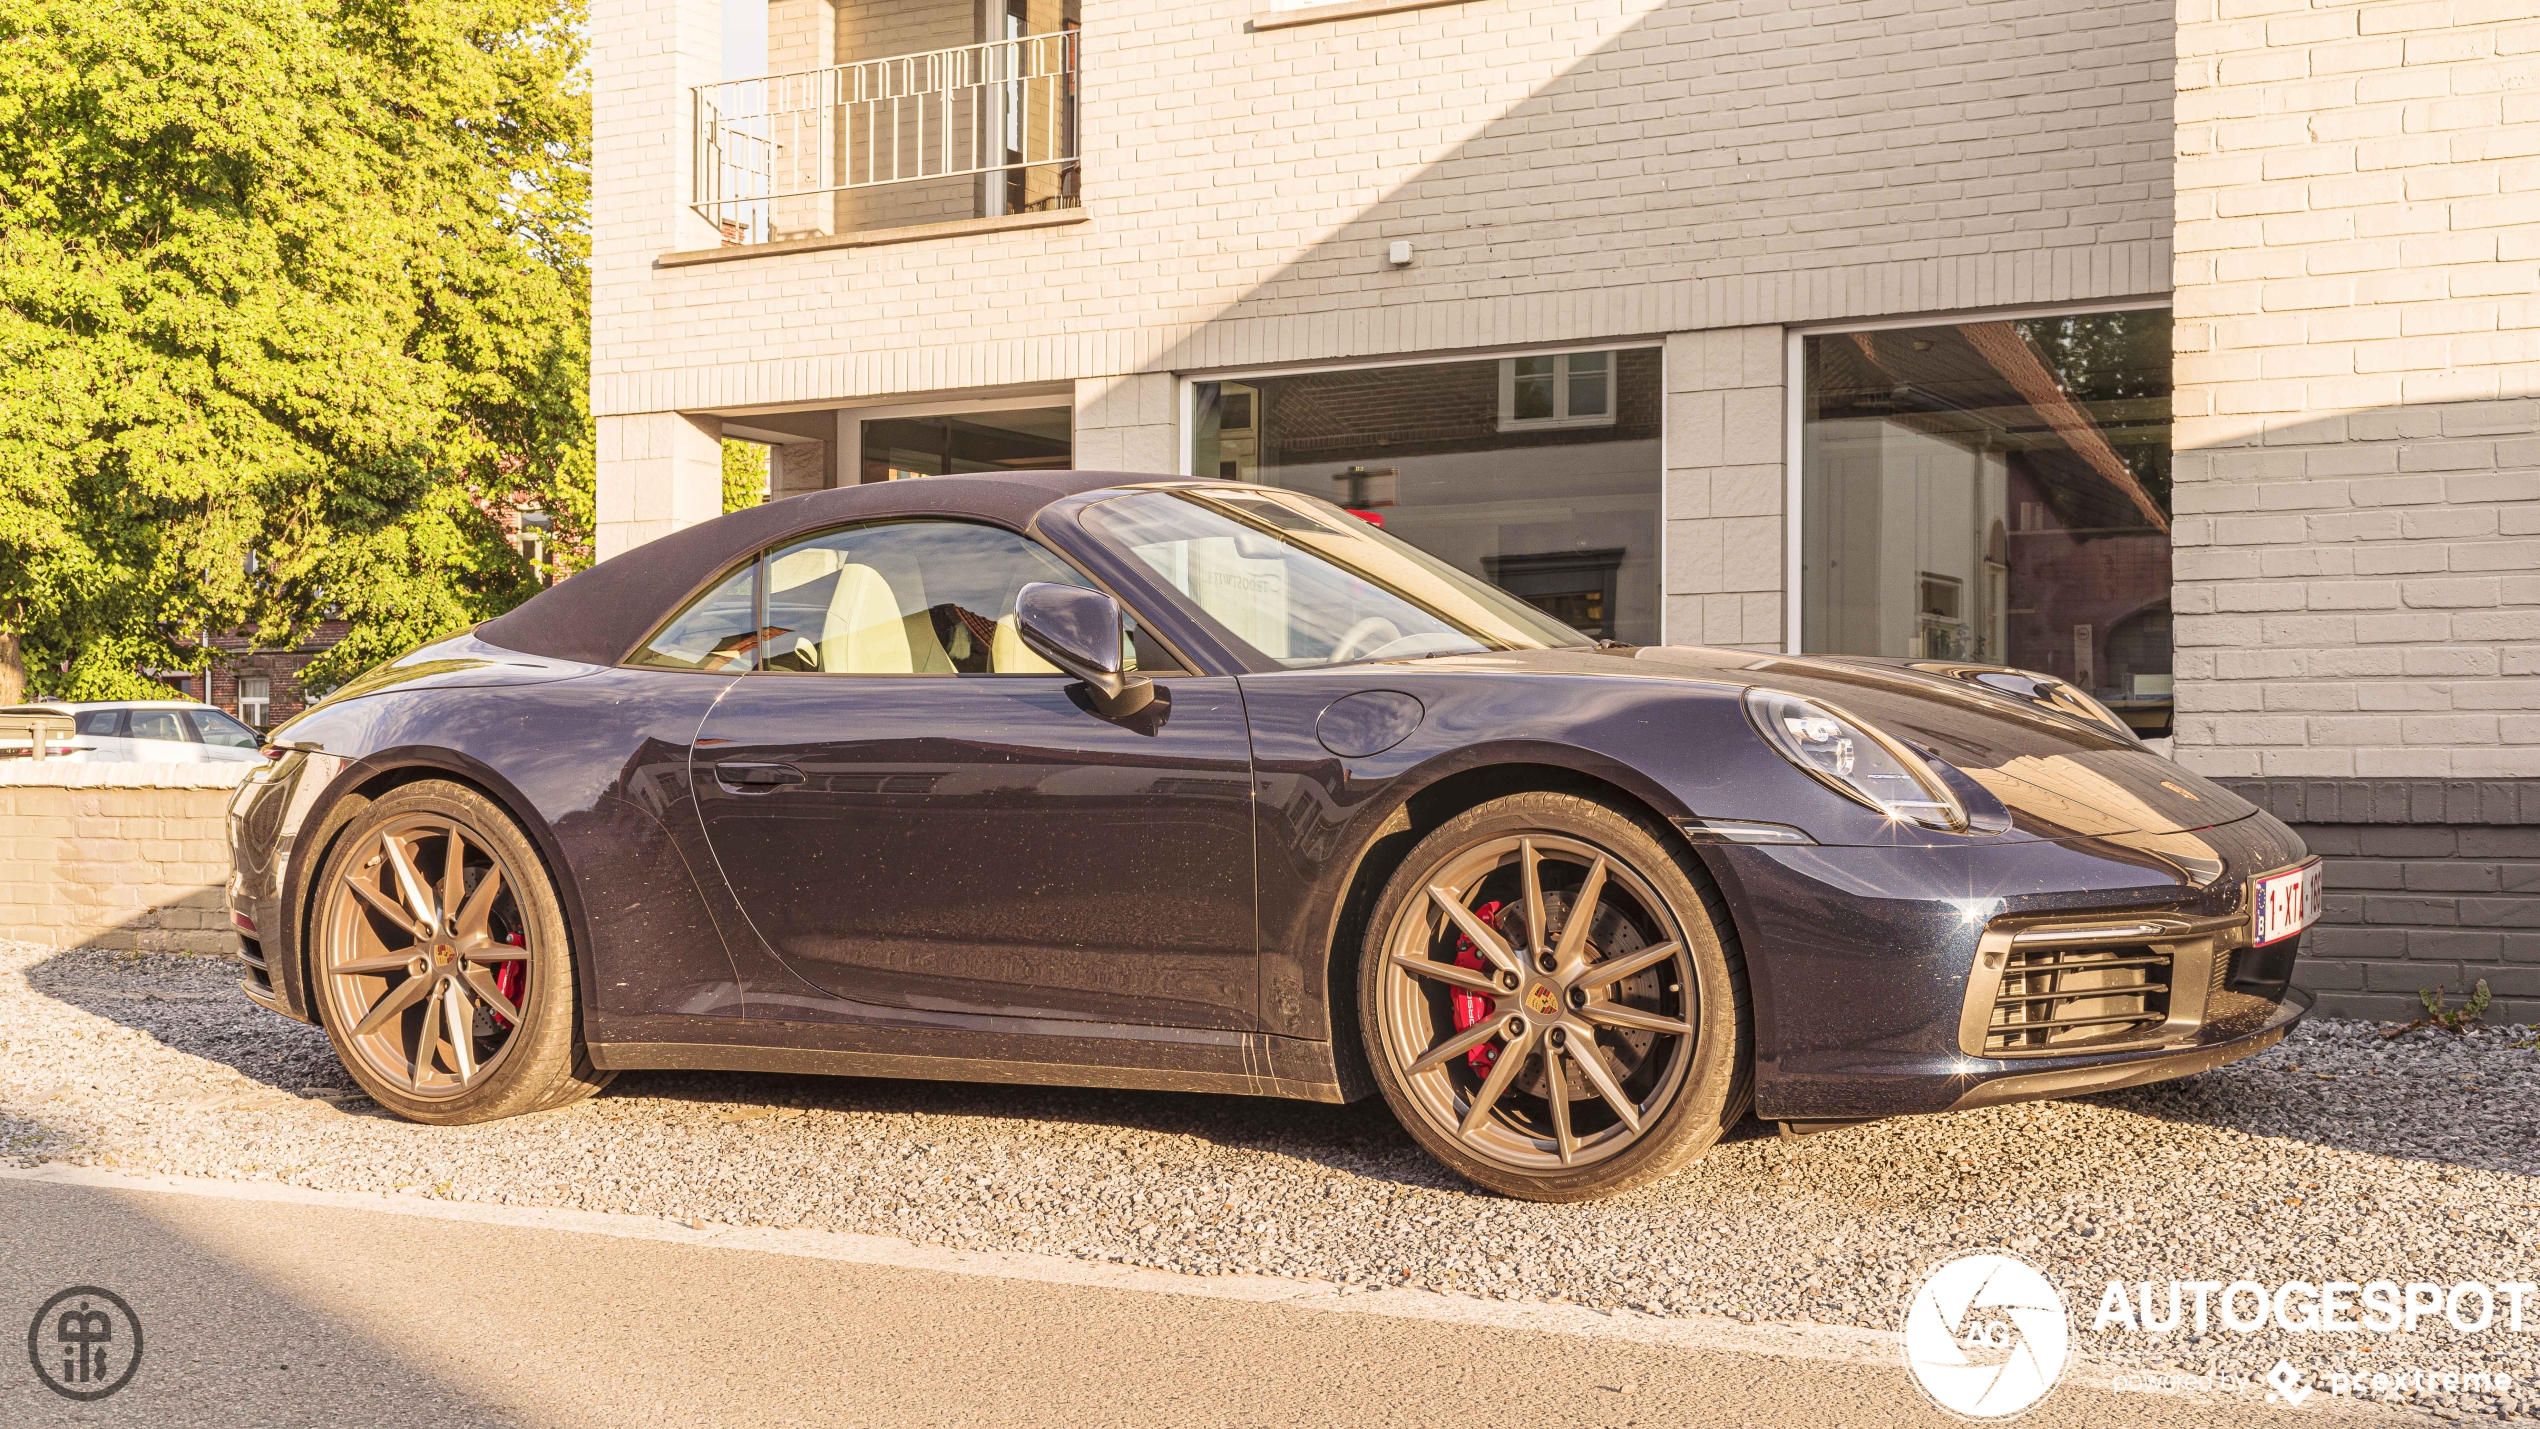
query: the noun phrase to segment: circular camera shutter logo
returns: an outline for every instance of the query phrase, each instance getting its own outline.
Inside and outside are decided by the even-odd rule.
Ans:
[[[1983,1251],[1957,1257],[1936,1267],[1915,1290],[1907,1315],[1903,1342],[1908,1369],[1919,1386],[1939,1408],[1969,1419],[2003,1419],[2018,1415],[2041,1401],[2059,1382],[2070,1359],[2069,1324],[2064,1304],[2054,1286],[2030,1264],[2006,1251]]]

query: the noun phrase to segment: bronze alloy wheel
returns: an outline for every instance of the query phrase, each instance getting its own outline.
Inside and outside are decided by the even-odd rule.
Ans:
[[[418,814],[365,833],[365,842],[329,889],[321,949],[331,1008],[348,1020],[347,1040],[372,1074],[419,1098],[454,1097],[494,1073],[521,1023],[530,978],[506,964],[533,964],[544,951],[530,940],[511,890],[518,880],[484,836],[455,819]]]
[[[1743,1109],[1743,1079],[1736,1071],[1745,992],[1716,933],[1709,901],[1643,824],[1590,801],[1555,795],[1519,795],[1452,820],[1409,854],[1380,906],[1363,1010],[1380,1085],[1417,1137],[1459,1171],[1498,1190],[1546,1200],[1601,1195],[1663,1175],[1707,1146]]]
[[[577,1035],[571,963],[561,908],[534,849],[505,813],[474,790],[437,780],[400,787],[354,814],[334,840],[315,889],[312,958],[322,1018],[342,1060],[367,1093],[401,1116],[437,1123],[472,1122],[555,1106],[597,1090],[608,1078],[590,1067]]]

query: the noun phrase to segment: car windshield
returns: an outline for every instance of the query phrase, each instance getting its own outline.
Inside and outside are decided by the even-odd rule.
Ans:
[[[1234,488],[1155,491],[1119,497],[1093,507],[1083,519],[1090,533],[1135,555],[1196,610],[1239,641],[1281,665],[1297,668],[1425,655],[1592,645],[1593,641],[1542,612],[1329,504],[1296,494]]]

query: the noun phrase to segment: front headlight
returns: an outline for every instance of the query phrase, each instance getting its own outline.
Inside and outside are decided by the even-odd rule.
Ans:
[[[1763,689],[1749,689],[1745,703],[1751,718],[1768,742],[1798,767],[1843,793],[1890,816],[1934,828],[1957,830],[1966,827],[1966,813],[1925,761],[1897,741],[1827,707],[1801,697]]]

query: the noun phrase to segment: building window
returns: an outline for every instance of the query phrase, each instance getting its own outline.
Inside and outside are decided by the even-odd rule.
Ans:
[[[871,419],[860,421],[861,480],[867,482],[939,475],[1024,470],[1064,470],[1072,465],[1072,409],[1059,406]]]
[[[1650,348],[1206,380],[1193,383],[1192,472],[1283,487],[1328,499],[1593,636],[1653,645],[1661,639],[1660,354]],[[1511,421],[1511,413],[1537,411],[1545,416]]]
[[[2004,664],[2048,673],[2087,688],[2146,735],[2167,734],[2170,722],[2171,442],[2170,313],[2140,310],[1810,335],[1804,339],[1800,596],[1804,650]]]
[[[1615,353],[1592,352],[1522,356],[1500,361],[1499,431],[1561,427],[1610,426],[1615,422],[1613,383]]]
[[[553,516],[547,513],[531,511],[521,513],[515,540],[516,548],[543,580],[549,580],[553,535]]]
[[[260,730],[266,727],[269,721],[270,701],[270,679],[266,675],[243,676],[239,685],[237,716],[241,722]]]

